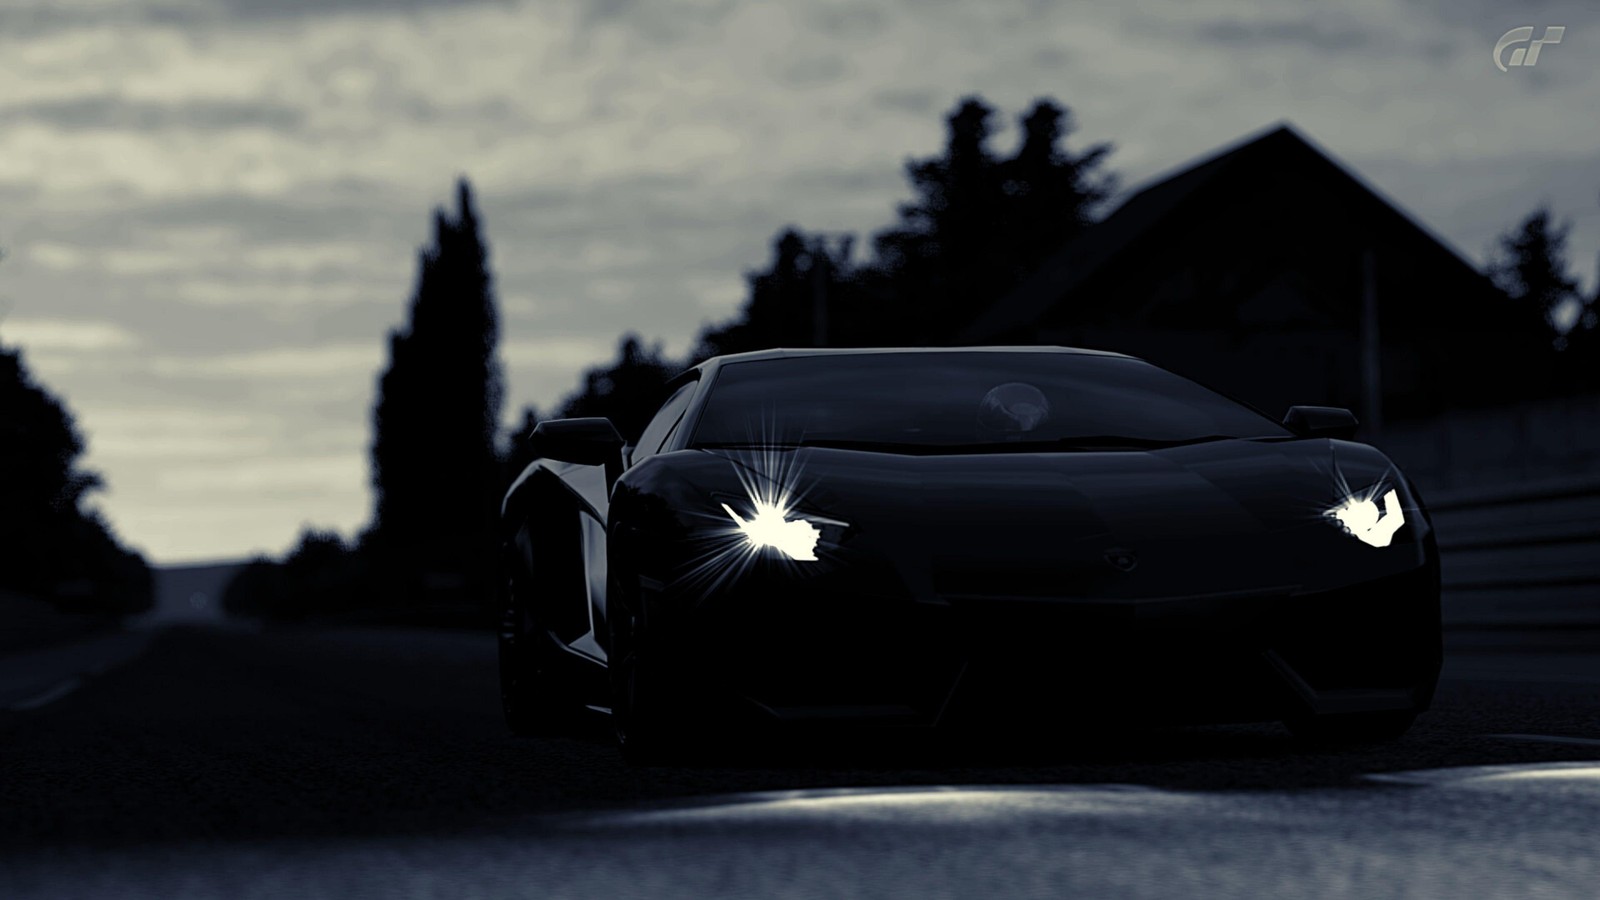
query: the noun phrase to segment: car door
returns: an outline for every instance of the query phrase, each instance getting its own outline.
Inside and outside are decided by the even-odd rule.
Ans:
[[[606,588],[608,579],[606,533],[611,482],[603,466],[579,466],[564,477],[588,502],[579,509],[579,547],[584,566],[584,585],[589,629],[573,645],[574,649],[602,662],[606,659],[605,644],[607,607]],[[677,387],[662,404],[645,428],[636,443],[625,451],[624,467],[631,467],[661,451],[684,415],[693,397],[696,384],[692,379]]]
[[[532,461],[509,490],[503,513],[510,533],[513,555],[535,589],[540,621],[560,646],[582,660],[603,665],[606,660],[607,521],[610,489],[618,472],[607,467],[542,458]],[[696,382],[689,380],[675,388],[653,416],[633,447],[624,449],[624,468],[642,461],[661,451],[691,403]]]

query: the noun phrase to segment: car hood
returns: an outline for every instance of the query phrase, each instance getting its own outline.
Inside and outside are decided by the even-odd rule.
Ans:
[[[891,560],[909,588],[920,595],[1066,596],[1131,599],[1247,592],[1282,593],[1323,590],[1424,565],[1426,521],[1399,473],[1381,453],[1365,445],[1332,440],[1226,441],[1143,451],[914,455],[812,447],[757,454],[724,450],[695,451],[698,455],[719,457],[757,483],[778,483],[792,492],[797,514],[839,519],[852,526],[830,559],[845,566],[855,559]],[[1363,490],[1381,481],[1398,489],[1408,524],[1388,547],[1372,547],[1344,533],[1322,514],[1352,489]]]

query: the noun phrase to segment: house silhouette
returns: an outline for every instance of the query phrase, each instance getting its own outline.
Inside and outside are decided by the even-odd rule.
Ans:
[[[1521,307],[1430,231],[1286,123],[1152,182],[1054,255],[1035,273],[973,321],[962,342],[1067,344],[1131,353],[1194,378],[1278,416],[1292,403],[1342,405],[1356,410],[1373,432],[1382,420],[1425,418],[1447,410],[1507,403],[1552,390],[1548,333],[1540,311]]]

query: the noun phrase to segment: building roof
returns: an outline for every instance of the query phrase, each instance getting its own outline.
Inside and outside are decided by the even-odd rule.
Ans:
[[[1376,214],[1420,241],[1422,253],[1434,264],[1460,270],[1454,273],[1487,283],[1480,272],[1422,224],[1409,216],[1354,172],[1338,162],[1285,122],[1160,178],[1134,193],[1110,214],[1067,244],[1015,289],[980,314],[966,332],[966,342],[1017,338],[1061,301],[1159,225],[1187,210],[1197,194],[1238,179],[1249,179],[1264,168],[1291,169],[1311,177],[1339,180],[1341,189],[1351,188]]]

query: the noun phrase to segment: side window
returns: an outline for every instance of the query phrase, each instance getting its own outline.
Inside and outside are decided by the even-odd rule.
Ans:
[[[697,382],[690,381],[676,390],[664,403],[643,431],[633,451],[631,461],[635,464],[659,451],[684,413],[693,395]]]

